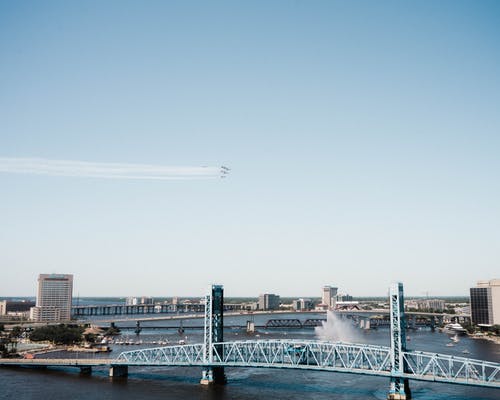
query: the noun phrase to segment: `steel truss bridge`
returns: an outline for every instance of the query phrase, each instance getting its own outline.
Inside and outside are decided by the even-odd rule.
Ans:
[[[291,340],[249,340],[217,343],[212,344],[213,359],[210,363],[210,367],[241,367],[315,370],[361,374],[390,377],[392,368],[390,347],[334,342]],[[406,372],[397,376],[402,378],[500,388],[500,364],[496,363],[425,352],[405,351],[402,356],[408,367]],[[208,367],[204,358],[205,351],[203,344],[193,344],[153,348],[123,352],[116,360],[117,364],[125,364],[129,366],[193,366]]]
[[[290,340],[269,340],[223,341],[223,317],[224,313],[223,288],[219,285],[213,285],[210,292],[205,298],[204,341],[198,344],[182,345],[142,349],[123,352],[115,359],[90,360],[86,359],[33,359],[29,360],[9,359],[0,359],[0,365],[49,366],[69,366],[78,367],[84,372],[90,372],[92,367],[105,366],[110,367],[110,376],[127,376],[129,366],[170,367],[201,367],[202,373],[201,384],[226,383],[225,367],[271,368],[339,372],[386,377],[390,379],[388,399],[398,400],[411,399],[409,380],[429,381],[496,388],[500,388],[500,363],[465,358],[433,353],[407,350],[406,346],[403,286],[400,282],[390,287],[390,327],[391,347],[337,342]]]

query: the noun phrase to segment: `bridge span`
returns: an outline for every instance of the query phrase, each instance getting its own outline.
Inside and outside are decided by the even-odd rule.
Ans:
[[[391,347],[335,342],[292,340],[249,340],[218,343],[212,344],[213,358],[209,365],[213,367],[239,367],[317,370],[392,377]],[[425,352],[405,351],[403,357],[409,369],[399,376],[410,379],[500,388],[500,364],[496,363]],[[153,348],[129,351],[121,353],[115,362],[130,366],[206,366],[203,355],[203,344],[194,344]]]
[[[392,377],[391,347],[360,344],[303,340],[247,340],[216,343],[212,344],[213,359],[207,363],[204,357],[205,351],[203,344],[179,345],[142,349],[123,352],[115,359],[104,358],[98,359],[0,359],[0,365],[51,367],[76,367],[85,372],[94,367],[110,367],[110,375],[126,375],[129,367],[137,366],[160,367],[240,367],[314,370],[371,375],[385,377]],[[461,384],[495,388],[500,388],[500,364],[484,361],[427,352],[405,351],[403,357],[407,365],[407,370],[399,377],[416,380]]]

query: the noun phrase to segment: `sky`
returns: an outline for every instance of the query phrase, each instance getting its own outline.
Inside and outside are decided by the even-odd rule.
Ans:
[[[466,295],[477,280],[500,278],[500,4],[496,1],[212,1],[43,1],[0,1],[0,157],[13,160],[30,158],[73,163],[150,165],[162,167],[230,167],[225,179],[116,179],[112,177],[0,172],[0,296],[34,296],[38,273],[73,273],[75,296],[202,296],[211,283],[223,284],[227,296],[256,296],[267,291],[285,296],[320,296],[322,285],[333,285],[354,296],[385,295],[391,282],[403,281],[407,295]]]

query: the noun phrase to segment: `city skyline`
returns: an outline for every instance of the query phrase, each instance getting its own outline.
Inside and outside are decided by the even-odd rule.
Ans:
[[[75,275],[73,293],[88,296],[123,296],[136,293],[153,296],[202,294],[211,283],[223,283],[228,297],[276,293],[284,297],[314,295],[325,285],[335,285],[355,296],[385,295],[391,282],[403,281],[408,295],[464,295],[480,280],[498,279],[500,231],[500,134],[500,5],[496,2],[455,1],[406,3],[338,2],[293,3],[282,1],[255,3],[139,3],[116,1],[92,4],[51,2],[0,2],[0,124],[0,159],[74,160],[102,166],[109,163],[164,166],[226,166],[232,169],[226,179],[198,180],[136,181],[67,176],[34,175],[0,171],[0,268],[5,272],[0,283],[0,296],[32,296],[36,291],[36,276],[45,271]]]

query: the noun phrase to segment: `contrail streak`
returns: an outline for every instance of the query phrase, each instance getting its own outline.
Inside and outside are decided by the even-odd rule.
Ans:
[[[202,179],[211,179],[225,177],[230,169],[226,167],[177,167],[143,164],[90,162],[67,160],[56,160],[37,158],[12,158],[0,157],[0,173],[13,173],[43,175],[77,177],[116,179],[163,180]]]

